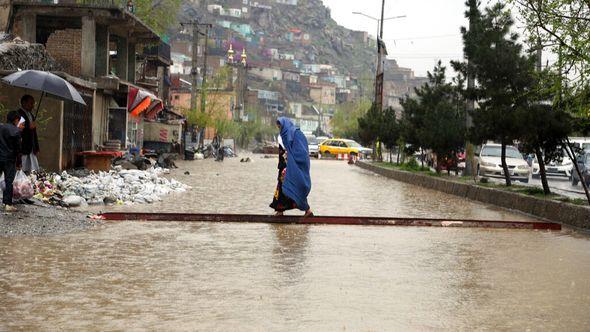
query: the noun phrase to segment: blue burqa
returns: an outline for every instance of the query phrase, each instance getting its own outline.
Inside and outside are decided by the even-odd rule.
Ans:
[[[307,140],[303,133],[287,118],[282,117],[277,120],[281,126],[281,130],[280,134],[283,142],[284,147],[287,152],[287,169],[285,178],[282,186],[282,190],[285,195],[293,200],[297,205],[298,209],[306,212],[309,208],[307,197],[311,191],[310,162],[308,144]]]

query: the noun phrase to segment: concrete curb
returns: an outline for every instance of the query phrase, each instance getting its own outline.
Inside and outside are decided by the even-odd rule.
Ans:
[[[577,228],[586,230],[590,230],[590,208],[586,206],[582,206],[556,201],[541,199],[517,193],[506,192],[496,189],[483,187],[425,175],[377,166],[366,162],[358,162],[355,164],[362,168],[394,180],[435,190],[476,201],[518,211],[543,219],[557,222]]]

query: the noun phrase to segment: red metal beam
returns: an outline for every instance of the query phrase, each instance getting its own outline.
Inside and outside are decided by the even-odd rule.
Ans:
[[[318,216],[307,218],[292,216],[284,216],[280,217],[263,215],[225,214],[153,213],[106,213],[101,215],[102,219],[113,221],[159,221],[192,222],[262,223],[283,224],[303,224],[307,225],[322,224],[347,225],[401,226],[430,227],[448,227],[514,229],[549,230],[561,231],[561,225],[557,223],[537,221],[533,222],[511,221],[477,220],[418,218],[360,217],[326,216]]]

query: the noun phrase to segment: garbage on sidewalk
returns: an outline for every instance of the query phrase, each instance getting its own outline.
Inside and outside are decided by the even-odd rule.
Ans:
[[[150,168],[144,171],[140,170],[126,170],[119,166],[115,166],[113,170],[106,172],[91,172],[87,175],[79,177],[64,171],[60,174],[50,174],[44,173],[34,174],[30,177],[35,189],[35,198],[49,204],[69,207],[74,206],[83,206],[87,204],[116,204],[123,205],[153,203],[161,200],[163,196],[173,193],[185,192],[189,187],[173,179],[169,180],[160,175],[169,173],[169,169],[157,168]]]
[[[14,190],[13,193],[13,199],[17,200],[22,199],[31,199],[34,195],[34,191],[30,180],[23,171],[19,170],[17,173],[13,183]]]

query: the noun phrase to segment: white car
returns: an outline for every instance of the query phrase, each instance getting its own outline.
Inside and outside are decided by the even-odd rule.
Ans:
[[[572,172],[573,166],[573,162],[568,156],[564,155],[562,160],[559,162],[553,161],[549,163],[549,164],[545,166],[546,174],[549,176],[562,176],[570,178]],[[532,178],[540,178],[540,170],[537,158],[535,157],[533,161],[532,168]]]
[[[501,162],[501,144],[485,144],[477,156],[477,175],[482,176],[504,178],[504,173]],[[530,168],[516,147],[512,146],[506,146],[506,160],[509,170],[511,179],[527,183],[529,182]]]
[[[313,135],[305,135],[308,142],[309,155],[317,158],[319,155],[319,146],[318,139]]]

